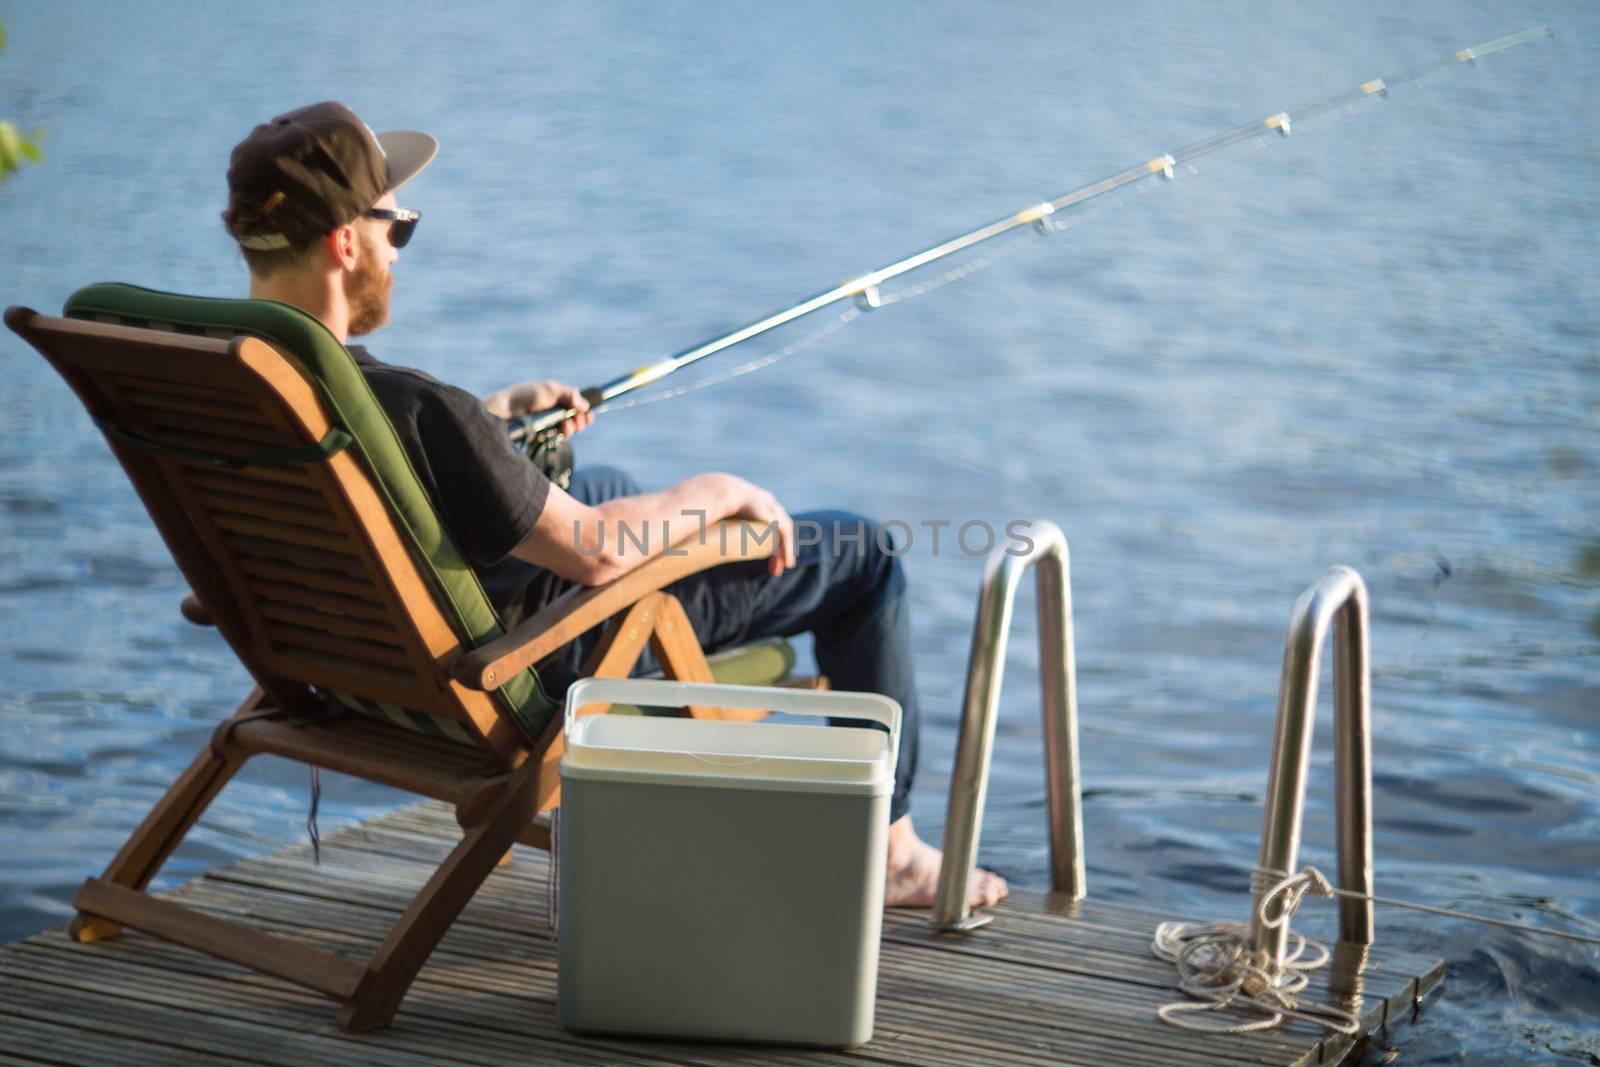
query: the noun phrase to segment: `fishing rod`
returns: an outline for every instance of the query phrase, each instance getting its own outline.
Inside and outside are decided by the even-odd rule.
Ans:
[[[1172,181],[1181,165],[1271,131],[1288,138],[1296,125],[1311,117],[1378,95],[1386,97],[1392,87],[1416,81],[1433,72],[1551,35],[1548,26],[1539,26],[1465,49],[1389,77],[1373,79],[1353,88],[1210,136],[1121,171],[1050,200],[1031,205],[1015,213],[848,280],[755,321],[580,393],[595,411],[602,411],[607,403],[657,381],[703,359],[844,300],[854,300],[861,310],[873,310],[885,303],[879,287],[887,281],[1028,225],[1046,236],[1062,227],[1052,216],[1154,175]],[[563,487],[571,480],[572,447],[558,426],[576,413],[572,408],[557,408],[507,419],[511,441],[526,450],[530,458]]]

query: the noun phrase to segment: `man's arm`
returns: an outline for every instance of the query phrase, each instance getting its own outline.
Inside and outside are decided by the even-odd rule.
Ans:
[[[768,569],[774,576],[795,565],[795,534],[793,521],[771,493],[729,473],[713,472],[692,477],[659,492],[616,498],[591,507],[553,485],[533,531],[510,554],[586,586],[609,583],[679,541],[724,518],[743,517],[776,529],[778,543]]]

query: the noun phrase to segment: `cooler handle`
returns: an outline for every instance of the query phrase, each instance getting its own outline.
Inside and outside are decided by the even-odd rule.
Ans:
[[[889,730],[891,766],[898,764],[902,710],[896,701],[880,694],[830,691],[820,692],[787,688],[703,683],[686,683],[655,679],[614,679],[589,677],[571,684],[566,694],[564,736],[572,731],[579,708],[592,703],[620,703],[679,708],[694,705],[722,707],[759,707],[788,714],[873,720]]]

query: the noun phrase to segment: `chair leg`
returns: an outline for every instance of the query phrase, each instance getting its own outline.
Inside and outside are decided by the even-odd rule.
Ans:
[[[449,855],[391,930],[371,962],[365,979],[341,1011],[338,1025],[348,1032],[362,1032],[388,1025],[423,964],[465,906],[537,811],[541,760],[529,759],[519,768],[484,819],[466,831],[460,844]]]
[[[657,657],[666,678],[685,682],[712,682],[713,676],[685,610],[675,596],[665,595],[657,611],[654,629],[650,636],[650,644]]]
[[[657,611],[655,627],[649,640],[666,678],[684,682],[713,682],[714,678],[688,616],[675,596],[664,595],[664,601]],[[762,719],[768,712],[755,708],[730,708],[691,706],[686,710],[692,718],[732,721],[752,721]]]
[[[591,652],[581,669],[584,676],[627,678],[650,638],[661,603],[674,600],[665,594],[654,593],[642,597],[626,611],[612,618],[607,624],[601,640]],[[544,768],[539,787],[538,811],[548,810],[559,804],[559,764],[563,751],[561,719],[558,715],[542,745],[535,747],[535,758]],[[474,796],[464,805],[458,805],[458,821],[469,826],[477,821],[476,810],[482,799]],[[610,708],[608,704],[595,703],[579,708],[578,716],[601,713]],[[504,788],[496,785],[497,792]]]
[[[220,754],[208,745],[158,802],[107,867],[100,881],[135,890],[143,890],[216,796],[248,758],[224,749]],[[81,943],[118,937],[122,924],[80,911],[68,926],[68,934]],[[254,712],[265,697],[258,688],[241,705],[235,716]]]
[[[590,653],[580,669],[584,677],[627,678],[652,638],[660,614],[666,601],[676,601],[669,595],[657,592],[642,597],[624,613],[613,618],[604,632],[601,640]],[[579,709],[578,716],[599,713],[610,705],[592,704]]]

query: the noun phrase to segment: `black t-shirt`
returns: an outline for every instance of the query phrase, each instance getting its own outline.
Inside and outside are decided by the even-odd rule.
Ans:
[[[554,597],[560,580],[555,575],[509,556],[510,551],[531,533],[551,491],[548,478],[511,444],[504,422],[489,412],[478,397],[417,370],[386,364],[372,357],[361,345],[349,349],[395,430],[421,482],[458,547],[479,575],[493,604],[508,627]]]

